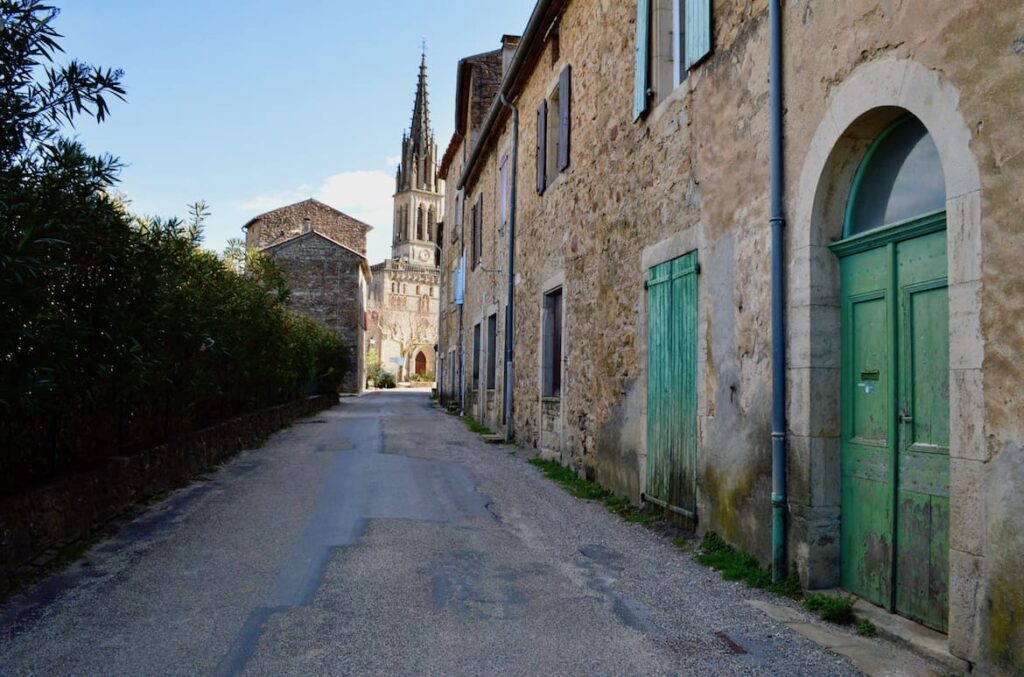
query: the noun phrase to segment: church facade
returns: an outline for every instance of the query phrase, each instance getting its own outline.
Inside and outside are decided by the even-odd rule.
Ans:
[[[375,352],[384,371],[391,373],[399,381],[433,381],[437,370],[436,356],[439,276],[437,263],[441,236],[440,228],[444,199],[443,184],[438,175],[437,145],[430,125],[426,59],[421,62],[410,129],[403,137],[401,161],[396,173],[396,190],[394,199],[392,258],[371,267],[372,280],[369,296],[369,328],[366,350]]]

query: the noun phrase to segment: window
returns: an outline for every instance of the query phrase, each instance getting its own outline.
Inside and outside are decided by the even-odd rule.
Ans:
[[[300,232],[303,233],[307,233],[311,231],[311,218],[303,218],[301,223]]]
[[[417,229],[416,238],[420,240],[426,240],[426,211],[422,204],[417,211]]]
[[[480,323],[474,325],[473,332],[472,365],[472,387],[474,391],[479,389],[480,376],[481,328]]]
[[[562,326],[563,297],[561,287],[544,295],[543,300],[542,347],[541,377],[542,383],[542,396],[557,398],[561,396]]]
[[[428,220],[425,240],[431,241],[435,241],[434,233],[437,223],[437,213],[435,207],[430,207],[428,214]]]
[[[509,156],[507,152],[502,157],[500,162],[499,173],[500,215],[501,233],[503,234],[505,225],[507,225],[509,218],[509,173]]]
[[[542,195],[560,173],[569,168],[571,151],[571,66],[567,65],[560,74],[559,83],[548,98],[540,103],[537,116],[537,192]]]
[[[653,105],[665,100],[686,78],[688,73],[711,52],[711,0],[638,0],[636,28],[636,60],[634,116],[638,120]]]
[[[497,363],[496,356],[496,344],[497,314],[492,314],[487,321],[487,388],[492,390],[496,388],[496,367]]]
[[[897,121],[882,133],[868,151],[855,176],[846,216],[846,236],[851,236],[945,210],[945,180],[937,148],[924,125],[916,117],[908,116]]]

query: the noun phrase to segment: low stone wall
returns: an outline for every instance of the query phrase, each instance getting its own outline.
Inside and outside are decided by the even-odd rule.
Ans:
[[[87,538],[112,520],[124,514],[133,506],[151,497],[187,484],[190,480],[299,418],[328,408],[337,403],[337,396],[322,395],[253,412],[176,438],[158,446],[128,455],[114,456],[89,471],[61,478],[18,495],[0,498],[0,598],[14,589],[19,579],[45,566],[58,556],[62,548]]]

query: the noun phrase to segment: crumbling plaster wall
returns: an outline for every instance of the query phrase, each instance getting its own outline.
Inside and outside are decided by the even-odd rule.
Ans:
[[[812,384],[838,379],[838,366],[824,362],[838,345],[837,322],[829,258],[814,254],[836,236],[837,224],[818,223],[805,206],[814,187],[823,203],[841,199],[847,184],[840,177],[853,171],[856,152],[869,142],[873,116],[884,115],[886,105],[910,110],[923,120],[939,146],[947,183],[947,212],[950,249],[951,469],[950,649],[977,663],[987,672],[1012,672],[1024,663],[1024,598],[1018,564],[1024,556],[1024,538],[1017,524],[1024,508],[1021,489],[1024,484],[1024,369],[1019,358],[1024,339],[1024,280],[1018,260],[1024,248],[1022,193],[1024,182],[1024,137],[1018,127],[1024,113],[1024,19],[1019,1],[991,1],[924,3],[866,2],[834,3],[802,2],[786,11],[787,180],[791,187],[790,286],[806,293],[799,299],[790,291],[790,336],[811,333],[803,351],[791,349],[790,370],[812,362],[826,368],[794,374],[789,417],[800,447],[800,435],[809,435],[805,502],[822,508],[806,522],[807,531],[796,539],[807,547],[807,563],[813,570],[815,556],[838,544],[822,543],[838,520],[838,487],[831,469],[838,465],[838,402],[813,407],[835,387],[817,388]],[[821,136],[837,139],[830,185],[820,184],[809,168]],[[830,499],[836,505],[834,519],[825,515]],[[802,288],[793,277],[813,280]]]

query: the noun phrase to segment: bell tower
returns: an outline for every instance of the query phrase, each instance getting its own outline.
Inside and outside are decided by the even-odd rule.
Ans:
[[[396,191],[394,197],[394,210],[392,258],[434,268],[438,223],[442,217],[443,199],[442,187],[437,175],[437,148],[433,132],[430,128],[426,56],[424,51],[421,61],[409,133],[403,134],[401,161],[396,173]]]

